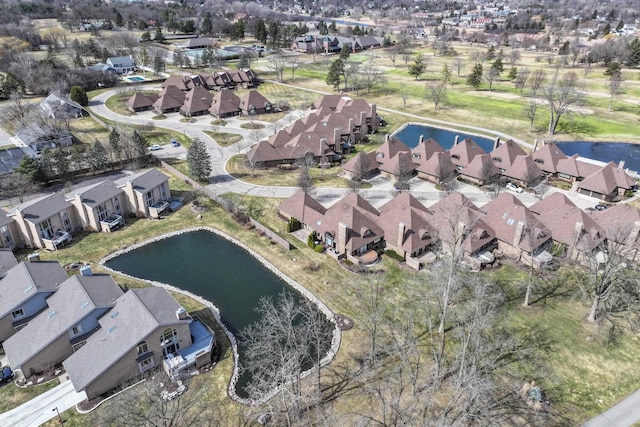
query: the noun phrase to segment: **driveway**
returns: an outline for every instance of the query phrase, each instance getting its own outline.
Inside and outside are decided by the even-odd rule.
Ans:
[[[582,427],[629,427],[640,421],[640,389],[608,410],[585,423]]]
[[[0,427],[11,427],[15,426],[26,427],[36,427],[56,417],[57,417],[56,406],[60,414],[87,398],[84,391],[79,393],[75,391],[71,382],[66,381],[18,407],[4,413],[0,414]]]

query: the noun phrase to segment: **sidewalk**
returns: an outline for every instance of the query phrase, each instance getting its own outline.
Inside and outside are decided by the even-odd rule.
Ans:
[[[638,390],[625,399],[601,414],[586,422],[582,427],[629,427],[640,421],[640,390]]]

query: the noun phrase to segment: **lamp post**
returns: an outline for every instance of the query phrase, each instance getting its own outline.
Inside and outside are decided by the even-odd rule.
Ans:
[[[58,421],[59,424],[64,425],[65,421],[62,420],[60,413],[57,406],[51,411],[53,411],[57,413]]]

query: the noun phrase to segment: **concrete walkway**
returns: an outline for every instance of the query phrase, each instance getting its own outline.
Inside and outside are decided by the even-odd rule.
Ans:
[[[75,391],[71,382],[67,381],[34,398],[20,406],[4,413],[0,414],[0,427],[36,427],[56,417],[57,417],[56,407],[61,414],[87,398],[85,391],[79,393]]]
[[[608,410],[585,423],[582,427],[629,427],[640,421],[640,389]]]

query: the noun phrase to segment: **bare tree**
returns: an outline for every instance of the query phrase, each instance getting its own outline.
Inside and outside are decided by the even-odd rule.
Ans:
[[[409,96],[408,90],[406,86],[405,85],[401,83],[400,86],[400,95],[403,102],[404,109],[405,108],[407,108],[407,103]]]
[[[514,80],[513,79],[515,90],[521,94],[522,95],[530,74],[529,70],[525,68],[525,69],[520,70],[517,74]]]
[[[278,81],[281,82],[284,80],[284,72],[287,66],[287,60],[282,54],[277,53],[270,55],[267,59],[267,65],[274,73]]]
[[[440,81],[433,83],[427,85],[427,95],[428,99],[432,101],[434,105],[434,110],[437,110],[442,103],[446,103],[447,98],[446,89],[446,81]]]
[[[529,133],[533,132],[532,131],[536,116],[538,107],[539,106],[538,101],[534,98],[530,98],[527,104],[524,104],[523,111],[525,115],[529,120]]]
[[[457,56],[453,61],[454,68],[456,69],[457,76],[460,77],[460,75],[461,71],[465,64],[464,60],[459,56]]]
[[[509,54],[509,63],[511,67],[514,67],[516,63],[516,62],[520,60],[521,56],[520,52],[512,48]]]
[[[295,77],[295,72],[299,67],[300,69],[300,58],[297,56],[292,56],[294,57],[289,57],[287,63],[288,68],[291,70],[293,80]]]
[[[620,95],[623,91],[624,81],[621,73],[613,73],[608,81],[607,86],[609,90],[609,95],[608,112],[612,111],[614,99]]]
[[[20,204],[24,201],[24,197],[29,195],[33,192],[34,184],[31,177],[21,172],[15,172],[1,177],[0,184],[0,189],[4,195],[4,196],[8,198],[10,204],[12,198],[17,198]]]
[[[530,74],[529,81],[529,87],[531,91],[531,97],[535,97],[546,77],[546,73],[541,69],[536,69]]]
[[[493,90],[492,89],[493,82],[499,77],[499,70],[494,67],[489,67],[484,74],[484,78],[486,79],[489,84],[489,91]]]
[[[376,63],[375,57],[372,54],[361,66],[359,71],[360,73],[362,86],[367,90],[367,93],[370,93],[374,86],[379,84],[383,84],[385,80],[385,76]]]
[[[313,166],[314,162],[313,153],[307,153],[303,159],[299,163],[299,173],[297,183],[299,188],[304,192],[308,194],[314,190],[314,184],[313,179],[310,172],[310,168]]]
[[[578,76],[575,72],[569,72],[565,74],[560,78],[557,70],[550,83],[542,87],[543,94],[547,103],[549,110],[549,122],[548,131],[549,135],[554,135],[560,120],[566,114],[571,113],[571,109],[576,106],[584,99],[586,92],[584,84],[580,84]]]
[[[394,67],[397,59],[398,52],[398,48],[396,46],[392,46],[390,47],[385,49],[384,51],[387,56],[392,63]]]

